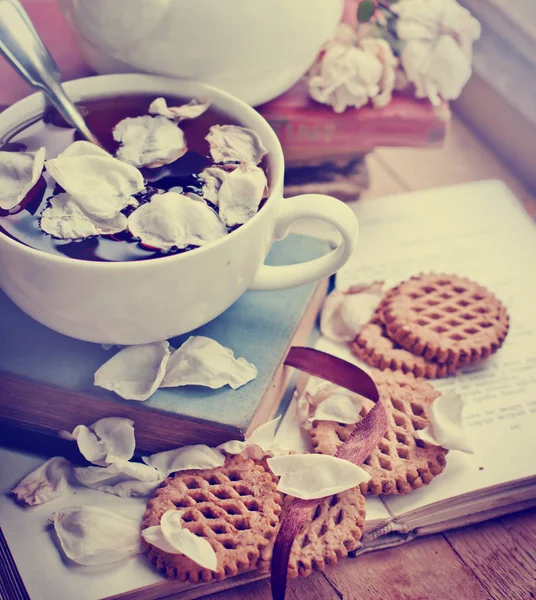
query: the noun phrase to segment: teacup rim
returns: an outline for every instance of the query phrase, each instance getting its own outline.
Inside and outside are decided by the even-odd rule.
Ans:
[[[233,115],[241,124],[250,120],[256,122],[256,126],[252,127],[260,136],[264,143],[268,142],[271,171],[271,189],[262,209],[241,227],[231,232],[227,236],[190,251],[156,258],[157,263],[186,260],[191,253],[197,255],[223,245],[229,240],[229,236],[246,235],[255,220],[262,218],[263,211],[274,201],[275,196],[282,194],[284,173],[284,159],[282,147],[276,134],[264,117],[252,107],[237,97],[214,86],[196,81],[149,74],[108,74],[85,77],[63,82],[64,90],[77,102],[92,98],[103,98],[123,94],[152,92],[147,87],[134,90],[127,89],[135,83],[148,85],[152,84],[173,87],[177,86],[175,90],[163,91],[160,87],[155,93],[155,97],[159,94],[176,94],[191,97],[209,96],[216,99],[214,105],[221,109],[221,103],[235,107],[246,116]],[[155,260],[150,259],[127,261],[91,261],[70,257],[59,256],[31,247],[11,237],[0,230],[0,239],[20,251],[47,262],[60,263],[70,265],[76,264],[77,268],[116,270],[126,268],[150,269]],[[16,102],[0,113],[0,139],[43,114],[46,103],[46,98],[43,92],[38,91]],[[107,84],[120,84],[127,88],[110,93]],[[200,91],[194,92],[185,92],[183,88]],[[96,92],[97,88],[102,89],[101,93]],[[12,118],[17,114],[20,118]],[[10,122],[10,128],[5,127]],[[26,118],[20,119],[23,114]]]

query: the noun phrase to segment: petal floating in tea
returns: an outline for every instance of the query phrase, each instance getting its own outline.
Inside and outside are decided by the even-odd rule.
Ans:
[[[347,460],[320,454],[295,454],[297,455],[279,456],[267,459],[268,466],[274,474],[280,477],[277,489],[282,492],[305,500],[321,498],[345,491],[358,485],[363,482],[369,481],[370,475],[360,467]]]
[[[170,350],[168,341],[125,347],[105,363],[95,372],[94,379],[95,385],[113,391],[125,399],[143,401],[152,395],[159,386],[164,376],[170,355]]]
[[[223,182],[224,182],[229,175],[229,171],[223,169],[218,167],[210,167],[203,170],[198,176],[203,183],[203,187],[202,194],[205,199],[211,202],[215,206],[219,206],[219,191]]]
[[[66,193],[61,193],[49,199],[49,206],[43,210],[39,223],[41,230],[57,239],[81,239],[95,235],[119,233],[127,228],[127,217],[120,212],[110,219],[103,219],[87,214],[72,196]]]
[[[174,122],[163,116],[152,116],[146,115],[138,117],[122,119],[113,129],[113,138],[122,145],[116,153],[117,158],[136,167],[143,167],[156,168],[175,161],[187,152],[187,148],[183,132]]]
[[[102,149],[93,144],[83,141],[77,141],[72,144],[56,158],[46,161],[45,166],[48,173],[65,191],[73,197],[86,214],[101,219],[113,219],[125,207],[131,205],[135,206],[138,202],[131,196],[144,189],[144,182],[142,174],[138,169],[115,158]]]
[[[203,444],[198,444],[179,448],[154,454],[142,458],[145,463],[158,470],[162,477],[166,477],[174,472],[185,470],[198,469],[208,469],[216,467],[223,466],[225,459],[222,453],[218,450]]]
[[[125,498],[146,496],[152,493],[164,478],[155,468],[144,464],[122,460],[106,467],[93,466],[87,467],[74,467],[74,473],[76,478],[83,486]]]
[[[245,127],[233,125],[213,125],[205,139],[209,142],[211,155],[216,163],[241,162],[246,162],[257,165],[268,152],[263,143],[259,135],[254,131]]]
[[[36,152],[16,152],[0,151],[0,209],[5,210],[10,210],[19,204],[25,197],[38,180],[42,173],[45,160],[45,148],[41,148]]]
[[[217,571],[217,555],[209,542],[204,538],[196,535],[189,530],[182,527],[182,516],[185,511],[180,511],[171,509],[162,514],[160,525],[148,527],[142,531],[142,538],[148,543],[166,552],[173,554],[181,554],[188,557],[194,562],[202,567],[213,571]]]
[[[74,506],[63,509],[52,514],[51,519],[63,551],[68,558],[79,564],[93,566],[111,564],[141,553],[142,549],[138,521],[120,514],[94,506]]]
[[[368,323],[383,296],[383,281],[364,284],[357,284],[345,290],[336,289],[327,296],[322,309],[320,323],[320,328],[323,335],[335,341],[353,341],[364,325]]]
[[[97,465],[104,466],[111,464],[119,460],[129,460],[134,455],[135,445],[134,423],[131,419],[120,417],[106,417],[99,420],[88,427],[84,425],[78,425],[71,433],[64,431],[59,432],[60,438],[77,441],[79,452],[90,462]]]
[[[67,486],[67,480],[71,467],[71,463],[64,458],[58,456],[50,459],[21,480],[16,487],[11,490],[11,493],[16,496],[18,501],[32,506],[46,503],[63,494]]]
[[[430,444],[439,446],[451,450],[458,450],[470,454],[474,453],[471,442],[463,425],[462,414],[464,403],[461,395],[453,391],[449,391],[441,395],[435,399],[429,410],[429,418],[430,424],[424,429],[416,432],[416,437]]]
[[[128,218],[128,227],[132,234],[140,239],[143,244],[163,250],[168,250],[173,247],[181,249],[190,246],[202,246],[227,235],[227,230],[217,213],[204,202],[173,192],[153,196],[150,202],[136,209]]]
[[[186,119],[193,119],[202,115],[210,107],[210,102],[200,102],[193,98],[189,103],[169,108],[166,101],[162,96],[154,100],[149,107],[148,112],[151,114],[160,115],[177,122]]]
[[[243,358],[235,358],[232,350],[221,345],[213,339],[201,336],[191,336],[183,345],[172,354],[161,387],[174,387],[184,385],[200,385],[215,389],[228,385],[232,388],[236,389],[254,379],[258,373],[256,367]]]
[[[257,213],[259,205],[266,191],[267,181],[263,170],[252,164],[242,163],[238,168],[231,172],[222,184],[219,191],[219,213],[225,224],[231,227],[237,225],[245,223]]]

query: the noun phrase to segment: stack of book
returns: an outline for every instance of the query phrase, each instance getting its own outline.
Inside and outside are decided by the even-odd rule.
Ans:
[[[257,366],[258,374],[255,380],[235,391],[227,387],[215,390],[198,386],[160,389],[145,402],[128,401],[93,384],[94,372],[116,352],[118,348],[106,350],[100,345],[73,339],[55,332],[33,320],[14,305],[5,294],[0,291],[0,422],[53,433],[63,429],[70,431],[79,423],[89,424],[105,416],[123,416],[135,420],[138,451],[154,452],[181,445],[209,442],[215,445],[231,439],[241,439],[258,426],[274,416],[289,381],[289,371],[282,364],[290,346],[306,344],[313,329],[317,314],[327,291],[327,281],[291,289],[268,292],[247,292],[222,315],[194,332],[169,341],[176,348],[191,335],[203,335],[216,340]],[[280,265],[311,260],[329,252],[329,243],[305,236],[291,235],[273,246],[267,262]]]
[[[290,196],[302,193],[325,193],[346,201],[356,200],[361,192],[368,188],[369,180],[364,157],[375,148],[381,146],[438,147],[444,142],[451,114],[448,103],[444,102],[435,108],[428,100],[418,100],[408,94],[396,93],[390,103],[384,108],[373,108],[370,104],[359,109],[348,109],[339,115],[328,106],[317,103],[309,97],[306,82],[302,80],[284,94],[258,108],[259,112],[267,119],[277,133],[284,150],[286,166],[285,193]]]

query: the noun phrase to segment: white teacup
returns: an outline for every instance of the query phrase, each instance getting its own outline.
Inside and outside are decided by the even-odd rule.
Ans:
[[[358,230],[357,220],[350,208],[329,196],[305,195],[282,200],[284,161],[280,143],[268,123],[251,107],[226,93],[203,84],[144,75],[109,75],[77,80],[65,84],[66,91],[74,101],[141,93],[210,98],[214,106],[258,133],[268,150],[270,196],[264,205],[251,220],[222,239],[182,254],[132,262],[94,262],[53,255],[27,246],[0,232],[0,287],[24,311],[38,321],[57,331],[82,340],[111,344],[137,344],[163,340],[195,329],[222,313],[247,289],[268,290],[292,287],[318,280],[335,272],[346,262],[354,248]],[[318,218],[333,224],[341,233],[341,244],[324,257],[305,263],[287,266],[267,266],[263,263],[273,242],[286,236],[289,225],[300,218]],[[4,142],[24,125],[37,119],[43,112],[45,104],[42,94],[37,93],[17,103],[0,114],[0,142]]]
[[[342,15],[344,0],[60,0],[60,6],[76,34],[83,55],[97,73],[115,73],[142,72],[201,81],[217,86],[255,106],[276,97],[292,86],[313,62],[321,47],[333,33]]]

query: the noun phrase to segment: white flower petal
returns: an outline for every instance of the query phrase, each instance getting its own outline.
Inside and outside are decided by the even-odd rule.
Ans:
[[[335,394],[328,398],[318,406],[313,416],[310,421],[331,421],[348,424],[356,424],[360,419],[360,407],[349,395]]]
[[[133,497],[150,495],[163,480],[161,474],[153,467],[139,463],[120,461],[106,467],[74,467],[75,478],[84,486],[122,497]]]
[[[191,336],[181,347],[172,354],[161,387],[175,387],[183,385],[201,385],[214,389],[229,385],[232,389],[236,389],[254,379],[257,374],[257,368],[243,358],[235,358],[232,350],[224,347],[214,340],[203,336]]]
[[[119,460],[129,460],[133,455],[135,448],[134,422],[130,419],[119,417],[107,417],[97,421],[89,427],[79,424],[72,432],[60,431],[59,435],[64,439],[77,442],[79,450],[88,461],[100,466],[104,466]]]
[[[202,246],[227,235],[227,229],[217,213],[204,202],[193,199],[191,197],[173,192],[168,192],[163,194],[155,194],[149,203],[142,205],[131,214],[128,219],[128,228],[134,236],[140,238],[141,242],[149,246],[165,250],[175,247],[181,249],[191,246]]]
[[[434,51],[429,57],[427,65],[427,74],[437,87],[442,98],[446,100],[452,100],[458,98],[471,75],[472,71],[471,61],[463,52],[454,39],[449,36],[444,35],[439,38],[436,44]]]
[[[276,476],[281,476],[277,489],[282,492],[301,499],[314,499],[329,496],[357,486],[361,483],[369,481],[370,475],[360,467],[346,460],[327,455],[313,454],[302,454],[272,457],[267,460],[268,466]]]
[[[189,103],[174,107],[168,107],[166,101],[162,96],[154,100],[149,107],[148,112],[151,114],[160,115],[178,122],[185,119],[192,119],[200,116],[210,107],[210,102],[199,102],[193,98]]]
[[[75,440],[77,443],[80,453],[90,462],[97,465],[106,465],[106,449],[103,443],[98,438],[96,434],[88,427],[84,425],[77,425],[70,436],[70,439]],[[63,439],[67,439],[65,435]]]
[[[116,153],[118,159],[136,167],[157,167],[173,162],[186,153],[187,149],[183,131],[174,122],[163,116],[144,116],[123,119],[113,128],[113,138],[122,145]]]
[[[217,449],[221,450],[229,454],[234,455],[240,454],[247,448],[248,444],[244,441],[235,440],[231,440],[217,446]]]
[[[71,469],[71,463],[62,457],[53,457],[22,479],[11,491],[19,501],[32,506],[46,503],[63,494],[67,486],[67,479]]]
[[[41,148],[36,152],[14,152],[0,151],[0,209],[5,210],[10,210],[19,204],[25,197],[38,180],[42,173],[45,159],[45,148]]]
[[[405,0],[392,6],[392,10],[398,15],[397,24],[397,36],[404,42],[401,59],[408,80],[414,83],[417,97],[428,97],[433,104],[438,105],[441,99],[456,99],[471,75],[472,43],[480,37],[481,30],[480,25],[468,10],[459,5],[455,0]]]
[[[305,392],[298,400],[298,418],[304,430],[310,430],[314,420],[329,420],[347,423],[357,423],[360,419],[360,412],[363,406],[371,402],[361,396],[330,382],[320,380],[319,384],[313,381]]]
[[[164,537],[168,544],[175,548],[176,552],[183,554],[202,567],[213,571],[217,571],[217,556],[214,550],[208,541],[204,538],[195,535],[187,529],[182,529],[181,512],[174,510],[169,510],[162,516],[160,526]]]
[[[335,341],[352,341],[370,319],[383,296],[383,283],[375,282],[371,284],[356,285],[344,291],[336,289],[327,296],[322,309],[320,323],[320,330],[323,335]]]
[[[259,426],[246,439],[247,444],[255,444],[259,446],[264,450],[268,450],[273,446],[276,434],[276,431],[281,421],[281,417],[277,417]]]
[[[39,224],[42,230],[56,238],[63,239],[78,239],[101,234],[107,235],[123,231],[127,228],[127,217],[120,213],[110,219],[101,219],[85,213],[73,197],[66,193],[61,193],[48,199],[50,206],[43,210]]]
[[[211,155],[216,163],[239,162],[245,162],[257,165],[267,153],[267,149],[265,148],[261,139],[255,131],[241,126],[231,125],[213,125],[205,139],[209,142]]]
[[[79,564],[93,566],[111,564],[141,553],[142,551],[139,533],[139,523],[135,520],[113,512],[94,506],[65,508],[51,515],[56,533],[59,539],[63,551],[68,558]]]
[[[430,425],[424,429],[416,432],[416,437],[433,445],[437,445],[450,450],[457,450],[471,454],[475,452],[464,428],[462,420],[463,400],[462,396],[455,392],[451,391],[441,395],[434,401],[429,410],[429,415]]]
[[[332,106],[335,112],[340,113],[349,107],[358,108],[367,104],[370,98],[377,95],[380,89],[378,85],[382,77],[383,67],[379,59],[371,52],[342,43],[333,43],[320,58],[318,67],[308,83],[309,93],[316,101]]]
[[[127,347],[121,350],[99,368],[94,374],[94,384],[114,392],[125,399],[142,401],[147,399],[156,391],[163,379],[168,361],[170,357],[170,350],[168,341],[166,341]]]
[[[73,197],[86,214],[102,219],[113,219],[125,206],[137,204],[131,196],[145,188],[142,174],[134,167],[116,159],[106,152],[95,145],[84,141],[77,141],[72,144],[56,158],[45,161],[46,170],[57,183],[69,194]]]
[[[156,469],[160,473],[162,477],[167,477],[173,472],[196,469],[208,469],[223,466],[225,459],[222,453],[215,449],[203,444],[187,446],[168,451],[157,453],[143,458],[144,463]]]
[[[177,552],[176,548],[167,542],[162,532],[160,525],[148,527],[142,530],[141,534],[143,539],[148,543],[156,547],[165,552],[172,554],[176,554]]]
[[[218,197],[219,213],[226,225],[231,226],[245,223],[257,213],[261,201],[266,192],[267,184],[266,175],[262,169],[250,163],[243,163],[229,174],[220,186]]]
[[[91,428],[100,440],[104,447],[106,454],[105,458],[108,463],[112,463],[118,460],[130,460],[134,454],[135,446],[134,422],[131,419],[119,417],[108,417],[99,420],[92,425]]]
[[[265,450],[258,445],[234,440],[219,445],[217,448],[230,454],[235,455],[239,454],[243,458],[247,460],[261,460],[267,456],[272,456],[275,454],[270,450]]]
[[[219,191],[222,184],[230,174],[229,171],[227,171],[218,167],[210,167],[203,170],[198,176],[201,181],[204,182],[202,194],[205,199],[211,202],[214,206],[219,206]]]
[[[391,100],[396,78],[396,68],[398,64],[398,60],[394,55],[390,45],[385,39],[372,38],[365,38],[360,42],[360,46],[365,52],[375,55],[382,65],[382,75],[379,84],[379,91],[378,95],[372,97],[372,102],[375,108],[382,108],[388,104]]]

